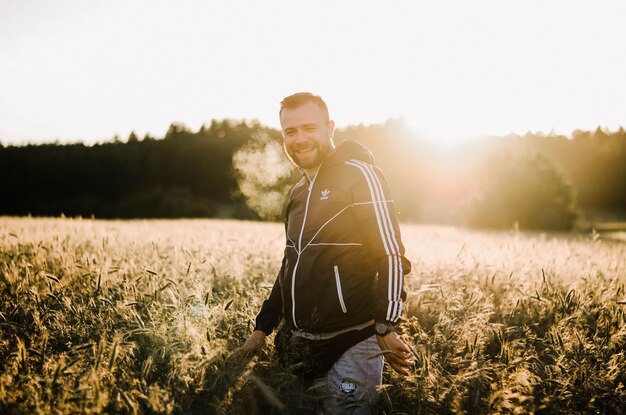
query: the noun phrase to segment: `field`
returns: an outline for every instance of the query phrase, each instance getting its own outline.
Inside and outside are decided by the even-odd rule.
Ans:
[[[277,272],[284,243],[281,224],[202,220],[154,221],[104,221],[66,219],[0,218],[0,414],[104,413],[280,413],[286,399],[286,386],[293,375],[274,360],[272,347],[249,363],[231,356],[252,330],[252,321]],[[401,232],[414,270],[406,279],[408,297],[403,335],[412,347],[417,363],[408,379],[399,378],[386,367],[381,405],[386,413],[442,414],[447,413],[585,413],[614,414],[626,412],[626,328],[625,321],[626,243],[604,239],[599,234],[581,235],[505,232],[472,232],[458,228],[404,225]]]

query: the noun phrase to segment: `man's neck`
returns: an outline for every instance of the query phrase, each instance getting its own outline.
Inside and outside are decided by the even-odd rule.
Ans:
[[[310,169],[303,169],[306,175],[310,182],[312,182],[317,174],[319,167],[319,165],[314,168]]]
[[[315,178],[320,168],[320,167],[324,162],[326,160],[336,151],[335,147],[331,147],[329,151],[319,165],[315,166],[315,167],[303,169],[306,175],[310,182],[312,182]]]

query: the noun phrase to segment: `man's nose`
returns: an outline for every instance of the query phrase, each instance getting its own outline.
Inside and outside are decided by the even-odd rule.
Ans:
[[[305,141],[306,139],[306,135],[304,131],[302,130],[297,130],[295,136],[295,141],[298,142]]]

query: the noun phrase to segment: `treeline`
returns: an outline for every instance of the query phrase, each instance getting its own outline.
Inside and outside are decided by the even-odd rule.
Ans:
[[[572,136],[533,134],[486,138],[443,150],[415,135],[401,121],[391,120],[384,124],[367,126],[361,125],[338,130],[334,138],[337,143],[347,139],[360,141],[371,149],[389,181],[402,219],[411,221],[461,223],[485,227],[557,228],[562,229],[572,227],[581,213],[618,217],[626,216],[626,134],[622,128],[613,133],[599,128],[594,131],[573,131]],[[214,121],[194,132],[179,124],[172,124],[164,138],[158,139],[147,136],[140,140],[133,132],[124,143],[118,139],[91,146],[80,144],[63,145],[53,144],[0,147],[0,214],[15,215],[93,216],[101,218],[209,217],[259,219],[240,190],[243,185],[241,176],[233,167],[233,155],[253,142],[259,158],[269,153],[258,150],[259,139],[276,144],[281,142],[280,132],[256,123],[227,121]],[[294,171],[290,180],[297,180],[298,174]],[[264,160],[257,160],[258,166],[263,166]],[[252,184],[246,183],[247,195]],[[259,190],[267,194],[267,186]]]
[[[511,136],[505,137],[501,140],[501,146],[510,147],[512,152],[536,152],[555,162],[558,167],[565,175],[577,191],[578,201],[581,207],[588,210],[593,210],[622,212],[626,211],[626,132],[621,126],[617,132],[607,132],[598,127],[594,132],[575,130],[570,137],[559,135],[548,136],[528,134],[524,136]]]
[[[117,140],[88,147],[82,144],[58,145],[53,144],[0,147],[0,215],[39,215],[94,216],[98,218],[132,218],[215,217],[258,218],[237,193],[237,185],[232,167],[233,153],[249,140],[252,135],[262,132],[277,140],[281,139],[279,133],[255,123],[223,121],[214,121],[208,126],[203,126],[198,132],[191,132],[181,124],[172,124],[162,140],[146,136],[141,140],[132,132],[126,143]]]

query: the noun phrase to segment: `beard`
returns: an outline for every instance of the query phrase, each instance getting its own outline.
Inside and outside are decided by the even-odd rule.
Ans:
[[[328,154],[330,150],[330,145],[327,143],[322,144],[314,141],[310,141],[297,145],[285,146],[285,151],[292,163],[297,166],[304,169],[311,169],[319,166],[324,159]]]

